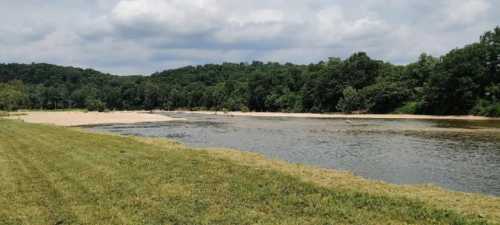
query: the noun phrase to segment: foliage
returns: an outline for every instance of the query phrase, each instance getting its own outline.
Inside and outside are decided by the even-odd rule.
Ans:
[[[22,107],[27,98],[23,83],[19,81],[12,81],[8,83],[0,83],[0,110],[9,111],[16,110]]]
[[[98,99],[92,98],[88,98],[87,100],[86,98],[85,105],[86,109],[90,111],[96,111],[103,112],[106,110],[106,106],[105,103]]]
[[[400,107],[394,110],[394,113],[399,114],[416,114],[418,111],[418,103],[416,102],[410,101],[412,102],[407,102],[405,103]]]
[[[357,90],[350,86],[343,90],[343,95],[342,99],[338,102],[337,109],[341,111],[341,112],[350,113],[359,110],[363,108],[364,103],[362,102],[363,100]]]
[[[255,62],[249,63],[225,63],[218,65],[189,66],[155,73],[150,76],[117,76],[101,73],[95,70],[56,66],[48,64],[0,64],[0,83],[4,83],[0,92],[5,97],[1,99],[0,109],[44,109],[89,108],[96,111],[96,106],[119,110],[152,109],[161,109],[172,110],[181,108],[188,109],[201,108],[215,110],[224,110],[298,112],[353,112],[388,113],[402,107],[407,102],[418,102],[418,109],[405,111],[410,112],[440,115],[482,113],[487,108],[493,108],[500,96],[500,27],[481,35],[479,42],[455,49],[438,58],[423,53],[416,62],[404,66],[396,65],[372,59],[365,52],[356,53],[346,59],[332,58],[315,64],[303,65]],[[21,88],[8,82],[22,82],[25,87]]]
[[[475,105],[476,99],[484,94],[484,83],[491,83],[486,80],[489,76],[485,67],[484,48],[481,44],[474,44],[461,49],[454,50],[442,57],[441,62],[436,66],[436,70],[432,72],[424,88],[424,109],[426,113],[435,114],[468,114],[471,108]]]
[[[364,102],[364,109],[371,113],[388,113],[394,111],[397,107],[401,106],[403,102],[410,98],[410,91],[405,88],[400,83],[396,82],[379,82],[375,84],[368,86],[361,90],[360,102]]]
[[[492,103],[484,100],[480,100],[476,106],[472,109],[471,113],[475,114],[476,115],[492,117],[500,117],[500,102],[498,102]]]

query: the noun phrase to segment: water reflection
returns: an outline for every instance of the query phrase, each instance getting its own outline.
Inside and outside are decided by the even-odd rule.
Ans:
[[[227,147],[262,153],[272,158],[284,159],[288,161],[344,170],[348,170],[363,177],[401,184],[414,184],[431,183],[455,190],[470,192],[478,192],[500,196],[500,123],[491,121],[468,122],[464,121],[384,120],[366,120],[278,118],[231,117],[204,115],[167,113],[171,116],[188,118],[185,122],[156,123],[152,124],[99,126],[90,129],[114,132],[122,134],[172,138],[195,147]]]

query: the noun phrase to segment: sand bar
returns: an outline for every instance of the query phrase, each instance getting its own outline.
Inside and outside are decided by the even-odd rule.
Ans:
[[[48,124],[62,126],[81,126],[90,125],[113,124],[129,124],[138,123],[161,122],[165,122],[181,120],[184,119],[170,117],[163,115],[147,113],[147,112],[130,111],[126,112],[85,112],[70,111],[66,112],[23,112],[14,114],[5,118],[14,119],[19,119],[29,123],[35,123]]]
[[[481,121],[490,120],[496,120],[500,121],[500,118],[495,118],[476,116],[442,116],[420,115],[394,114],[330,114],[308,113],[290,113],[268,112],[225,112],[203,111],[176,111],[174,112],[186,113],[199,114],[212,115],[235,116],[241,116],[264,117],[281,117],[304,118],[320,118],[343,119],[403,119],[426,120],[483,120]]]

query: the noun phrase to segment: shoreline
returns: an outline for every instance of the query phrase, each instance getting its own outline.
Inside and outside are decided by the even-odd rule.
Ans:
[[[146,111],[124,111],[102,112],[65,111],[21,111],[2,118],[20,120],[29,123],[45,124],[68,127],[101,125],[116,124],[130,124],[145,123],[162,122],[181,121],[185,119],[181,118],[175,118],[164,115],[150,113]]]
[[[394,119],[417,120],[452,120],[475,121],[500,121],[500,118],[485,117],[469,115],[465,116],[445,116],[423,115],[401,114],[334,114],[312,113],[293,113],[271,112],[242,112],[236,111],[232,112],[210,111],[165,111],[159,110],[153,112],[172,112],[176,113],[197,114],[209,115],[228,116],[235,116],[258,117],[277,117],[300,118],[308,118],[331,119]]]
[[[496,118],[476,116],[443,116],[421,115],[395,114],[331,114],[309,113],[293,113],[271,112],[238,112],[202,111],[166,111],[162,110],[144,111],[122,111],[100,112],[88,112],[76,111],[21,111],[10,113],[10,115],[1,117],[7,119],[15,119],[30,123],[46,124],[71,127],[74,126],[88,126],[118,124],[127,124],[150,123],[161,122],[184,121],[187,119],[169,116],[161,113],[176,113],[223,116],[236,117],[262,117],[285,118],[339,119],[354,120],[358,119],[363,120],[371,119],[394,120],[441,120],[464,121],[500,121],[500,118]]]

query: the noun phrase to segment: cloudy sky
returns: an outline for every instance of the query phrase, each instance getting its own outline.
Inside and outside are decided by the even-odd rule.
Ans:
[[[400,64],[413,61],[423,52],[438,55],[477,40],[482,33],[500,24],[500,0],[494,0],[269,0],[92,0],[0,0],[0,63],[18,62],[22,63],[41,62],[94,68],[106,72],[118,74],[147,74],[165,69],[195,64],[250,61],[256,60],[301,63],[317,62],[331,56],[346,57],[356,51],[365,51],[372,57]]]

